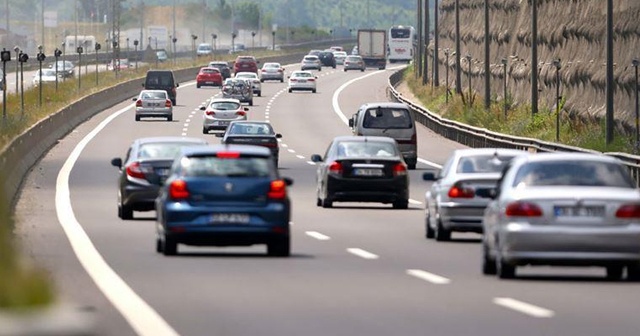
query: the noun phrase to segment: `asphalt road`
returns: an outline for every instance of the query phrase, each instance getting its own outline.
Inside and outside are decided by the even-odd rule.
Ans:
[[[352,335],[639,335],[640,284],[605,281],[603,268],[518,268],[519,279],[507,281],[481,275],[479,234],[454,234],[452,242],[440,243],[424,239],[424,194],[429,184],[421,180],[423,171],[442,165],[452,150],[463,146],[442,138],[419,125],[418,139],[420,160],[417,171],[410,171],[412,201],[408,210],[393,210],[390,205],[338,203],[331,210],[315,206],[315,167],[310,161],[311,154],[323,154],[333,136],[351,134],[345,122],[363,102],[386,101],[385,89],[391,70],[344,73],[340,67],[319,72],[318,93],[286,93],[286,83],[263,82],[263,97],[256,98],[248,119],[269,120],[283,137],[281,144],[281,174],[295,179],[290,191],[292,202],[292,256],[288,258],[266,258],[264,245],[247,248],[200,248],[180,246],[178,257],[165,257],[155,253],[154,213],[136,212],[134,221],[122,221],[117,217],[116,194],[117,169],[108,163],[112,157],[123,157],[129,144],[137,137],[164,135],[205,137],[213,144],[220,140],[213,135],[203,135],[199,106],[220,90],[216,88],[196,89],[194,81],[180,85],[173,122],[150,120],[135,122],[130,101],[125,101],[87,121],[55,146],[30,174],[17,207],[18,224],[16,230],[26,254],[49,270],[60,294],[60,300],[76,306],[94,320],[98,335]]]

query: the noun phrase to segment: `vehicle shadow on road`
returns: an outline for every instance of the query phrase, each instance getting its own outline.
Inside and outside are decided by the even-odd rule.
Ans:
[[[452,237],[449,241],[450,243],[469,244],[477,244],[482,242],[482,238],[454,238]]]
[[[208,258],[245,258],[278,259],[282,260],[291,259],[315,259],[316,257],[312,255],[292,253],[289,257],[280,257],[270,256],[263,252],[249,252],[245,253],[233,252],[191,252],[179,252],[175,257],[185,257]]]
[[[522,280],[542,282],[589,282],[608,283],[631,284],[640,284],[637,282],[628,281],[624,279],[620,280],[612,280],[608,279],[603,275],[531,275],[533,274],[520,275],[518,274],[514,280]]]

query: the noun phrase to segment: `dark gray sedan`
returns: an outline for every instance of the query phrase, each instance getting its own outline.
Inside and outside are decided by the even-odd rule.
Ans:
[[[254,145],[270,148],[276,167],[278,166],[279,156],[279,149],[278,140],[283,136],[280,134],[275,132],[269,122],[259,121],[232,121],[227,128],[221,142],[223,144],[231,144]]]

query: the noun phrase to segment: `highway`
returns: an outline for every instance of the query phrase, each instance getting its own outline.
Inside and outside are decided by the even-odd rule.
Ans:
[[[218,88],[196,89],[194,81],[180,84],[173,122],[146,120],[135,122],[130,99],[95,116],[59,142],[31,172],[16,207],[17,232],[24,254],[49,270],[62,302],[75,306],[94,320],[97,335],[293,335],[378,336],[401,335],[639,335],[640,284],[604,281],[604,268],[579,268],[521,267],[516,280],[500,280],[482,275],[480,235],[454,233],[452,242],[436,242],[424,238],[424,193],[430,184],[421,180],[422,172],[440,167],[459,144],[440,137],[420,125],[418,133],[419,168],[410,172],[412,200],[408,210],[395,210],[383,204],[337,203],[333,209],[316,207],[314,163],[310,162],[311,154],[323,154],[332,137],[351,133],[345,122],[363,102],[387,101],[385,89],[394,65],[384,71],[343,72],[340,66],[319,71],[318,93],[286,92],[286,83],[264,82],[263,92],[250,109],[249,120],[269,120],[281,134],[280,174],[295,179],[290,194],[292,201],[292,256],[286,259],[265,257],[265,247],[201,248],[180,245],[178,257],[165,257],[155,252],[154,212],[135,212],[133,221],[122,221],[116,216],[117,169],[108,163],[114,157],[122,157],[134,138],[162,135],[205,137],[212,143],[220,142],[214,135],[203,135],[199,106],[220,92]],[[286,65],[288,72],[298,65]]]

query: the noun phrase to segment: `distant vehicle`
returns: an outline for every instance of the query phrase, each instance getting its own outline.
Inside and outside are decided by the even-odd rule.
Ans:
[[[345,60],[347,56],[347,53],[343,51],[334,51],[333,54],[337,65],[343,65]]]
[[[277,44],[275,46],[275,49],[273,45],[271,45],[267,46],[267,50],[277,50],[275,51],[281,50],[281,46]]]
[[[358,53],[362,58],[366,67],[376,67],[381,70],[386,69],[388,43],[387,45],[387,33],[385,30],[361,29],[357,33],[357,39]]]
[[[349,70],[359,70],[362,72],[366,71],[365,70],[365,65],[363,60],[361,56],[357,55],[350,55],[345,58],[345,60],[343,66],[343,71],[345,72]]]
[[[244,44],[236,43],[232,47],[231,45],[228,53],[230,54],[239,53],[243,53],[247,50],[246,49]]]
[[[280,82],[284,82],[284,67],[282,67],[280,63],[274,62],[268,62],[264,63],[260,71],[260,81],[263,82],[267,80],[279,80]]]
[[[252,121],[247,120],[243,121],[232,121],[227,128],[221,141],[222,144],[229,144],[252,145],[267,147],[271,150],[276,167],[278,166],[279,158],[279,150],[278,139],[282,138],[281,134],[274,131],[270,123],[263,121]]]
[[[173,105],[166,91],[164,90],[142,90],[137,98],[131,99],[136,102],[135,109],[135,121],[139,121],[144,117],[157,117],[166,118],[168,122],[173,120]]]
[[[150,90],[165,90],[174,106],[176,105],[177,97],[177,92],[176,88],[180,85],[176,81],[173,72],[170,70],[148,70],[143,85],[144,88]]]
[[[323,66],[331,67],[335,69],[336,67],[336,60],[332,51],[326,50],[321,52],[318,56]]]
[[[351,55],[359,55],[358,48],[358,46],[356,45],[352,48],[351,53]]]
[[[475,194],[476,189],[494,187],[501,175],[502,171],[513,158],[528,154],[528,152],[514,149],[492,148],[473,148],[455,150],[447,160],[442,170],[437,173],[424,173],[422,178],[426,181],[434,181],[425,194],[425,226],[426,238],[434,238],[438,241],[446,241],[450,240],[452,232],[483,232],[482,219],[484,212],[489,200]]]
[[[333,139],[326,152],[325,158],[317,154],[311,155],[311,160],[317,163],[316,191],[317,197],[317,205],[326,208],[331,208],[334,202],[371,202],[392,203],[394,209],[408,209],[409,191],[409,178],[407,168],[395,141],[387,137],[351,136],[340,136]]]
[[[196,50],[196,54],[198,57],[211,56],[213,53],[213,49],[210,43],[202,43],[200,44],[199,44]]]
[[[224,131],[232,121],[239,120],[247,120],[247,116],[248,108],[242,106],[239,100],[230,98],[217,98],[210,101],[207,106],[199,107],[203,112],[203,134],[208,134],[211,130]]]
[[[168,55],[166,51],[164,50],[160,50],[156,51],[156,56],[159,62],[163,62],[167,61],[168,57]]]
[[[301,62],[301,70],[305,70],[312,69],[320,71],[322,70],[322,65],[320,60],[318,56],[314,55],[308,55],[304,56]]]
[[[109,70],[125,70],[130,68],[129,60],[127,59],[118,59],[116,60],[112,60],[108,63],[107,68]]]
[[[210,67],[204,67],[199,70],[199,72],[196,77],[196,87],[199,88],[203,86],[222,86],[223,81],[223,77],[218,68]]]
[[[35,74],[33,76],[32,84],[35,86],[42,84],[44,85],[48,83],[55,83],[57,79],[56,73],[55,70],[49,69],[42,69],[42,75],[40,78],[40,70],[37,70]]]
[[[512,278],[516,276],[516,268],[527,265],[582,266],[598,266],[606,268],[606,279],[615,280],[621,279],[626,268],[627,280],[640,281],[640,192],[627,167],[619,160],[610,156],[598,154],[556,152],[522,156],[512,160],[497,185],[492,188],[475,191],[491,199],[483,215],[483,274],[497,274],[499,278]]]
[[[154,202],[158,194],[158,190],[168,175],[171,166],[174,160],[180,153],[181,147],[194,146],[207,146],[207,141],[198,138],[178,137],[152,137],[136,139],[130,146],[126,153],[126,158],[113,158],[110,163],[119,169],[117,201],[118,217],[125,220],[133,219],[133,211],[153,211],[155,206]]]
[[[258,73],[258,62],[254,56],[237,56],[234,65],[234,73],[243,72],[251,72]]]
[[[317,87],[316,81],[318,77],[309,71],[294,71],[288,78],[288,92],[290,93],[294,91],[301,90],[312,91],[312,93],[316,93]]]
[[[75,72],[75,68],[74,64],[70,61],[58,61],[53,63],[48,67],[51,69],[55,71],[57,71],[58,76],[62,78],[66,78],[73,77],[73,76]],[[57,65],[57,70],[56,68]]]
[[[256,73],[252,72],[238,72],[235,74],[235,78],[238,78],[245,79],[251,82],[253,93],[260,97],[261,95],[261,81]]]
[[[329,49],[332,51],[344,51],[343,47],[341,46],[331,46]]]
[[[209,62],[209,67],[216,68],[219,70],[223,78],[223,81],[231,77],[231,69],[226,61],[211,61],[213,62]]]
[[[388,59],[390,63],[401,62],[409,62],[413,59],[414,49],[417,44],[417,35],[413,26],[392,26],[388,32]]]
[[[178,253],[178,244],[202,246],[248,246],[256,244],[266,244],[269,256],[286,257],[290,255],[291,243],[290,227],[291,211],[287,187],[294,183],[290,178],[280,177],[278,169],[274,165],[270,150],[261,146],[243,145],[217,145],[213,146],[185,148],[174,164],[166,181],[163,185],[156,200],[157,226],[156,252],[166,255],[174,255]]]
[[[322,50],[317,49],[313,49],[308,52],[308,55],[312,55],[319,56],[322,51]]]
[[[222,91],[222,97],[236,99],[242,103],[247,103],[251,106],[253,106],[253,98],[254,96],[251,82],[246,79],[238,78],[229,78],[223,82]]]

